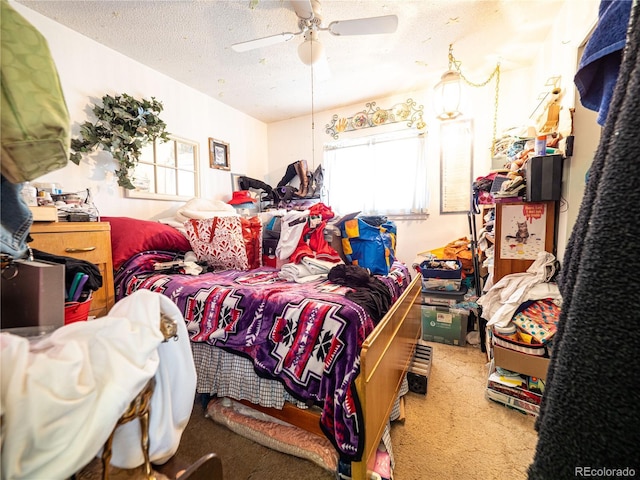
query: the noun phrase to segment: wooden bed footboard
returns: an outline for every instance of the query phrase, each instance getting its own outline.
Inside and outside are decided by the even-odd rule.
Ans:
[[[364,417],[364,448],[361,462],[352,462],[352,480],[368,480],[367,471],[371,472],[375,463],[375,454],[407,370],[412,360],[416,344],[421,332],[420,300],[416,301],[421,291],[421,275],[416,275],[406,290],[364,342],[361,354],[361,370],[355,382]]]

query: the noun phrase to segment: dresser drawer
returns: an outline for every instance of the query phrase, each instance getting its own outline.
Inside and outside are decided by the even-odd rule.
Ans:
[[[105,262],[105,236],[103,232],[82,232],[80,233],[55,233],[31,234],[35,241],[30,245],[34,248],[56,255],[67,256],[84,260],[96,264]],[[36,245],[36,240],[40,244],[40,239],[46,248],[41,248]]]
[[[106,315],[114,303],[113,267],[111,249],[110,224],[101,222],[54,222],[52,223],[34,223],[30,232],[33,241],[29,244],[31,248],[55,255],[77,258],[94,264],[98,267],[103,280],[103,286],[93,293],[89,315],[98,317]]]

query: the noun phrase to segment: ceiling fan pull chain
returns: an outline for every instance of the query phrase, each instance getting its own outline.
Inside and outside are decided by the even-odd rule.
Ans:
[[[313,62],[310,66],[311,78],[311,131],[312,139],[311,137],[312,143],[312,161],[311,159],[312,166],[312,170],[315,170],[315,122],[314,99],[314,65]]]

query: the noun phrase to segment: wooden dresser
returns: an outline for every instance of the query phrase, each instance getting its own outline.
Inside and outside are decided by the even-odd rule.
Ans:
[[[103,286],[98,290],[94,292],[89,315],[98,317],[106,315],[113,305],[115,297],[111,245],[110,224],[105,222],[34,222],[30,231],[33,242],[29,243],[29,247],[51,254],[76,258],[91,262],[97,266],[103,278]]]

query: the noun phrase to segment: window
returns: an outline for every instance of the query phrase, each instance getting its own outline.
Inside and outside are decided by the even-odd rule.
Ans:
[[[428,201],[426,150],[426,136],[412,131],[392,134],[365,137],[349,141],[326,145],[324,154],[325,180],[328,204],[337,212],[342,214],[359,211],[366,214],[379,214],[391,216],[427,215]]]
[[[170,141],[164,142],[157,140],[143,148],[140,158],[135,170],[132,182],[136,188],[125,192],[127,197],[163,200],[186,200],[199,196],[198,151],[198,146],[197,142],[170,136]]]

